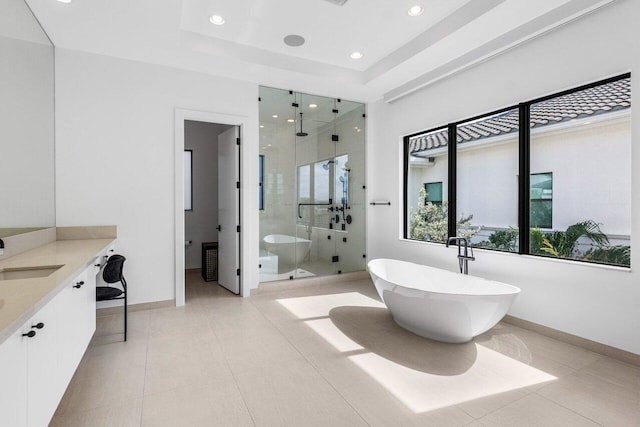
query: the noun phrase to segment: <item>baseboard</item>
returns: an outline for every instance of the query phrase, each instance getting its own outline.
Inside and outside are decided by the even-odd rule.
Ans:
[[[172,307],[175,307],[175,298],[170,300],[160,301],[128,305],[128,312],[142,311],[147,310]],[[112,307],[98,308],[96,312],[97,317],[106,316],[115,314],[119,314],[123,312],[122,306]]]
[[[525,320],[508,315],[503,318],[504,322],[535,332],[541,335],[574,345],[621,361],[627,363],[640,366],[640,355],[590,340]]]

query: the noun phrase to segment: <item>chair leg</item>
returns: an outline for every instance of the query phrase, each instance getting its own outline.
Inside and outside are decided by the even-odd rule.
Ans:
[[[127,293],[125,290],[124,299],[124,340],[126,343],[127,339]]]

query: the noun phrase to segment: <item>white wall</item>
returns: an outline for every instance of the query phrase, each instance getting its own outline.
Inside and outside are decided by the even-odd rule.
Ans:
[[[118,251],[128,258],[125,273],[130,284],[130,304],[174,299],[175,295],[174,188],[174,128],[176,108],[248,117],[252,125],[243,130],[244,148],[247,158],[257,159],[258,85],[181,70],[67,50],[59,49],[56,55],[56,154],[57,226],[115,224],[118,228]],[[246,221],[243,236],[244,257],[256,265],[243,276],[244,287],[257,287],[257,214],[254,220]],[[257,168],[245,167],[243,173],[248,191],[243,192],[243,212],[257,211],[257,199],[252,194],[257,194]],[[252,239],[251,245],[244,239]]]
[[[391,200],[392,208],[370,207],[368,213],[368,250],[370,259],[384,257],[397,258],[456,270],[457,264],[453,248],[447,249],[438,244],[404,241],[400,239],[402,211],[401,188],[402,165],[401,136],[483,113],[632,70],[632,88],[640,87],[639,29],[635,21],[640,14],[640,1],[620,0],[605,8],[461,73],[390,104],[381,101],[371,104],[369,110],[370,126],[368,179],[371,199]],[[504,281],[519,286],[522,291],[509,314],[602,343],[640,354],[640,337],[637,328],[640,323],[640,246],[638,242],[640,231],[640,193],[636,190],[632,195],[632,271],[554,260],[476,250],[476,261],[469,266],[472,274]],[[640,150],[632,148],[632,185],[640,186]],[[640,140],[640,108],[632,107],[632,140]]]
[[[185,212],[185,239],[193,242],[185,247],[185,269],[201,268],[201,243],[218,241],[218,189],[218,135],[228,129],[231,126],[187,120],[185,124],[185,150],[192,150],[192,175],[193,189],[192,210]]]

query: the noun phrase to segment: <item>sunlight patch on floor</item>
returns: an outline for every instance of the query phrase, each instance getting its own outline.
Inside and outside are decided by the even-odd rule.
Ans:
[[[365,307],[382,308],[387,307],[381,302],[373,299],[357,292],[350,292],[348,293],[343,293],[283,299],[276,300],[294,315],[300,319],[307,319],[323,317],[328,317],[331,310],[338,307],[350,306],[355,307]]]
[[[414,370],[393,362],[373,353],[368,353],[351,356],[348,358],[366,372],[415,413],[421,413],[493,395],[502,393],[556,379],[556,377],[521,363],[492,350],[476,345],[477,357],[470,369],[460,375],[435,375]]]
[[[357,292],[281,299],[276,301],[301,320],[326,341],[340,352],[362,351],[347,358],[365,372],[378,383],[384,387],[413,412],[421,413],[554,380],[554,376],[478,344],[472,343],[475,348],[475,358],[464,372],[457,374],[436,374],[413,369],[388,359],[370,351],[353,340],[337,327],[329,316],[332,309],[343,307],[359,307],[384,308],[385,304]],[[463,348],[451,343],[452,356]],[[431,364],[437,368],[437,360]],[[429,345],[429,341],[425,339],[425,346]]]
[[[327,318],[328,319],[321,319],[305,321],[305,324],[315,331],[319,335],[335,348],[337,350],[341,352],[346,352],[364,350],[366,349],[355,342],[336,327],[331,320]]]

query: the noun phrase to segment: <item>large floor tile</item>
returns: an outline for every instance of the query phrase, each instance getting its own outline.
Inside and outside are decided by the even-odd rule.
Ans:
[[[257,426],[354,426],[367,425],[354,409],[335,391],[309,363],[303,360],[298,360],[274,366],[269,369],[259,369],[247,371],[236,375],[237,382],[249,410]]]
[[[227,362],[232,371],[237,374],[248,370],[261,369],[269,369],[273,366],[283,365],[291,361],[302,359],[301,355],[281,333],[266,321],[265,322],[243,327],[239,326],[215,330],[215,332]]]
[[[500,323],[502,328],[517,337],[527,350],[533,360],[541,358],[570,367],[571,369],[578,370],[602,358],[603,356],[586,349],[551,338],[539,334],[507,323]]]
[[[211,384],[183,387],[145,396],[143,404],[142,417],[142,426],[192,427],[205,426],[224,426],[237,427],[254,425],[241,396],[235,384],[231,379],[215,384]]]
[[[141,422],[142,408],[142,398],[138,398],[132,400],[119,402],[118,404],[108,405],[85,411],[67,412],[55,415],[50,423],[50,427],[111,427],[115,426],[122,427],[139,427]]]
[[[600,425],[574,412],[535,394],[531,394],[507,406],[480,419],[479,422],[488,427],[582,427],[597,426]]]
[[[212,332],[207,333],[203,332],[197,339],[190,336],[183,337],[163,336],[150,341],[148,347],[144,394],[152,394],[189,385],[199,385],[227,381],[233,377],[227,364],[221,348]]]
[[[567,377],[551,383],[537,391],[537,393],[559,404],[583,415],[605,426],[629,426],[640,425],[640,389],[631,390],[585,373],[577,373]]]
[[[581,371],[606,381],[620,386],[632,391],[640,392],[640,366],[635,366],[614,360],[608,357],[604,357],[581,369]]]

